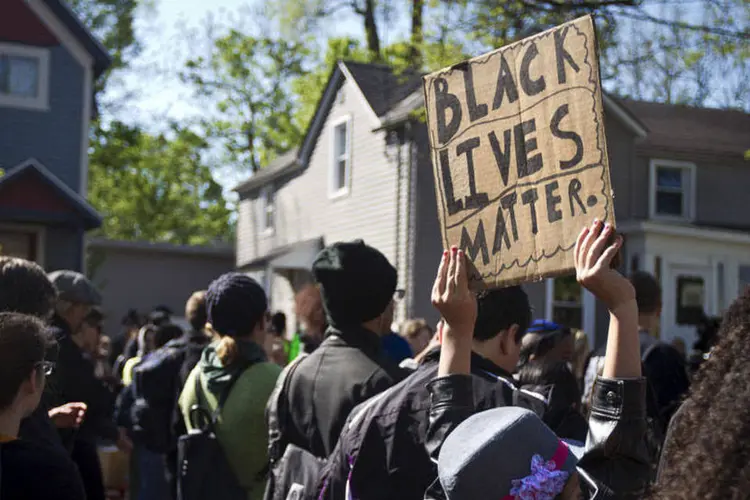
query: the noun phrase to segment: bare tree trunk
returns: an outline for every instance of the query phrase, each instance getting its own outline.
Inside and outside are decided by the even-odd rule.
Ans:
[[[380,61],[381,57],[381,50],[379,37],[377,29],[375,14],[375,0],[365,0],[365,7],[361,12],[364,22],[364,26],[367,42],[368,50],[371,55],[373,61]]]
[[[411,34],[410,61],[412,66],[416,69],[421,69],[423,63],[422,56],[423,30],[423,22],[424,0],[412,0],[412,8],[411,17],[412,19]]]

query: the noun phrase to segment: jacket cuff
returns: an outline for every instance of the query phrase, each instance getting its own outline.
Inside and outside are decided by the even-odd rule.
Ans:
[[[427,385],[427,388],[430,393],[432,406],[434,408],[445,405],[449,405],[453,407],[462,407],[473,408],[474,404],[473,389],[473,381],[471,375],[450,375],[442,377],[436,378]]]
[[[612,417],[645,418],[646,412],[646,381],[644,377],[625,379],[609,379],[599,377],[596,382],[593,391],[591,411],[600,415]]]

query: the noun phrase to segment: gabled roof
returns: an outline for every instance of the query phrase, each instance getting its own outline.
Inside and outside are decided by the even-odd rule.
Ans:
[[[408,70],[397,75],[390,67],[383,65],[344,61],[344,65],[348,70],[375,113],[379,117],[383,116],[412,93],[422,88],[422,74]]]
[[[0,177],[0,190],[10,185],[16,180],[20,179],[25,174],[34,174],[53,188],[60,196],[65,201],[78,213],[82,216],[85,226],[89,229],[99,227],[103,220],[102,216],[81,196],[69,187],[53,174],[40,162],[34,158],[30,158],[9,170],[4,176]]]
[[[247,192],[264,185],[270,181],[292,171],[296,168],[299,168],[301,164],[298,160],[299,147],[294,149],[278,157],[274,160],[266,167],[262,169],[247,180],[234,187],[234,191],[241,192]]]
[[[89,31],[63,0],[41,0],[55,15],[65,26],[82,46],[90,53],[94,61],[94,71],[96,78],[110,66],[112,61],[111,57],[107,51],[102,45]]]
[[[421,88],[421,74],[407,72],[397,75],[387,66],[346,61],[340,61],[332,70],[325,89],[299,148],[291,151],[279,157],[268,166],[234,188],[240,194],[251,192],[274,180],[286,175],[305,168],[313,149],[318,135],[341,84],[347,78],[351,78],[359,89],[376,117],[381,117],[402,101]]]
[[[741,159],[746,151],[750,149],[750,114],[741,111],[706,108],[628,100],[622,100],[623,104],[649,128],[649,134],[640,147],[688,152],[697,152],[728,155]]]

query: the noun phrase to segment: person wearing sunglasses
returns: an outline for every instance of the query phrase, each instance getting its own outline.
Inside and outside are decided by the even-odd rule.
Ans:
[[[596,383],[589,422],[591,429],[585,447],[560,440],[535,414],[520,408],[501,408],[475,413],[470,369],[472,332],[477,315],[476,297],[469,290],[464,253],[454,248],[443,256],[432,294],[432,302],[444,318],[443,341],[438,377],[430,383],[432,402],[426,449],[436,461],[439,479],[429,490],[425,498],[455,500],[523,500],[589,500],[642,498],[648,486],[650,475],[649,457],[646,449],[645,380],[641,375],[638,334],[638,313],[633,286],[610,265],[620,248],[623,239],[607,244],[614,229],[595,220],[593,226],[582,229],[574,251],[577,280],[607,306],[610,313],[610,323],[603,375]]]
[[[38,318],[17,313],[0,313],[0,499],[50,500],[81,500],[86,496],[76,468],[64,452],[19,437],[21,421],[33,413],[39,404],[44,390],[46,377],[54,371],[54,363],[44,360],[47,344],[44,332],[46,327]]]

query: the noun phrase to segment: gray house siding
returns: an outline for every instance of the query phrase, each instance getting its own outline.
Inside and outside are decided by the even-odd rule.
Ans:
[[[697,186],[696,213],[696,222],[700,224],[744,228],[750,228],[750,211],[747,207],[748,195],[750,195],[750,170],[747,163],[732,165],[715,160],[709,162],[698,160],[696,164],[696,182]],[[750,135],[747,142],[750,146]]]
[[[427,134],[427,126],[422,123],[416,123],[413,129],[418,152],[417,157],[417,175],[415,180],[417,190],[416,209],[416,234],[414,268],[412,275],[414,281],[413,300],[413,309],[415,317],[423,317],[431,324],[435,325],[439,318],[437,311],[431,305],[431,292],[442,251],[444,246],[436,209],[436,197],[433,170]]]
[[[744,162],[725,162],[719,157],[710,158],[675,152],[650,150],[652,151],[639,151],[633,169],[634,174],[640,187],[635,189],[632,194],[636,201],[635,219],[649,219],[649,173],[651,160],[671,160],[688,162],[696,165],[696,189],[695,224],[711,226],[746,228],[750,227],[750,213],[746,209],[746,200],[750,183],[750,170]]]
[[[346,94],[343,103],[337,98],[326,119],[307,167],[303,173],[283,183],[272,185],[276,193],[275,206],[275,230],[266,234],[261,228],[261,213],[260,192],[240,201],[238,219],[238,265],[240,266],[266,255],[276,248],[322,235],[326,243],[362,238],[369,244],[381,250],[392,262],[395,256],[396,172],[386,155],[385,132],[372,132],[378,125],[354,84],[346,80],[342,88]],[[328,194],[329,172],[331,160],[331,127],[337,120],[351,116],[351,174],[349,194],[332,200]]]
[[[206,289],[211,281],[220,275],[234,269],[234,256],[231,250],[204,252],[164,245],[151,247],[147,244],[134,244],[96,240],[89,243],[90,260],[93,268],[90,277],[99,288],[103,297],[103,307],[105,314],[105,332],[110,335],[118,333],[120,320],[131,307],[142,313],[148,312],[157,305],[164,304],[171,308],[177,317],[183,316],[186,301],[194,291]]]
[[[615,211],[616,220],[625,220],[632,216],[634,208],[632,193],[636,187],[633,183],[634,179],[632,168],[634,160],[634,139],[632,133],[627,130],[619,120],[606,116],[605,121],[608,156],[610,164],[610,174],[612,187],[614,195]]]
[[[265,232],[262,228],[262,215],[261,190],[241,197],[238,213],[237,266],[242,267],[269,254],[275,249],[306,240],[322,237],[325,244],[360,239],[381,251],[399,270],[399,287],[405,288],[405,276],[403,270],[405,259],[405,222],[408,217],[402,201],[408,190],[398,183],[398,153],[404,155],[408,149],[386,145],[386,131],[373,131],[379,126],[379,122],[353,82],[345,79],[325,119],[308,164],[302,173],[284,181],[277,181],[267,186],[275,190],[275,226],[273,231]],[[329,178],[332,159],[332,126],[345,117],[350,117],[351,163],[349,194],[336,198],[329,197]],[[289,286],[280,298],[273,288],[271,294],[274,300],[282,303],[289,315],[293,290]],[[286,279],[279,276],[270,281],[272,289],[277,279]],[[396,199],[402,199],[400,209]]]
[[[0,158],[0,167],[8,169],[31,157],[35,157],[56,176],[77,193],[81,185],[81,140],[82,136],[83,90],[84,69],[63,46],[50,47],[49,96],[49,111],[40,111],[0,106]]]

